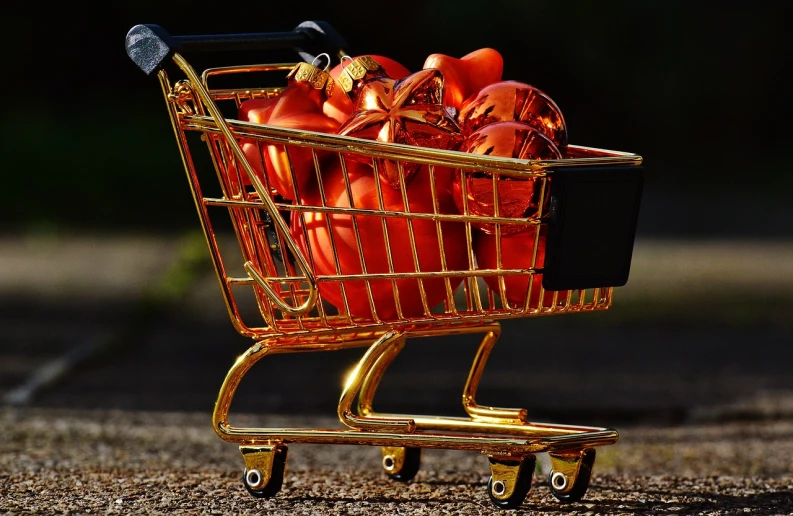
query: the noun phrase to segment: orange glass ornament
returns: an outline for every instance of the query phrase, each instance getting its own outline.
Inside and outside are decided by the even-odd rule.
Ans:
[[[500,240],[501,250],[501,267],[498,266],[496,242],[496,236],[485,233],[477,233],[474,244],[474,249],[478,268],[483,269],[540,269],[544,266],[545,252],[545,232],[541,229],[537,244],[536,259],[534,253],[536,232],[532,230],[512,235],[502,236]],[[529,295],[529,308],[538,308],[542,283],[542,273],[537,273],[530,276],[525,274],[503,274],[506,299],[516,308],[523,308]],[[485,276],[484,281],[496,295],[501,295],[499,276]],[[545,291],[542,297],[542,307],[553,307],[554,291]],[[561,291],[556,294],[556,304],[565,303],[569,292]],[[531,285],[531,294],[527,291]]]
[[[525,179],[511,176],[502,176],[495,179],[493,174],[481,171],[464,171],[458,170],[454,179],[453,196],[456,204],[461,213],[467,212],[471,216],[496,216],[496,200],[498,201],[498,217],[527,218],[537,215],[540,201],[540,189],[536,178]],[[562,159],[561,153],[551,140],[542,133],[527,124],[520,122],[500,122],[483,127],[469,136],[461,149],[469,153],[513,158],[537,160]],[[505,224],[501,226],[501,234],[510,234],[526,230],[530,226],[515,224]],[[482,222],[473,224],[487,233],[494,233],[495,224]],[[544,205],[549,201],[549,191],[544,192]],[[466,190],[463,196],[463,182]],[[547,213],[547,205],[542,211]]]
[[[429,219],[408,220],[401,217],[384,217],[331,212],[314,211],[310,210],[294,214],[290,222],[293,236],[306,256],[311,256],[313,270],[319,276],[354,275],[363,273],[362,258],[369,274],[390,273],[390,263],[396,273],[433,272],[445,270],[467,270],[468,254],[466,250],[465,224],[446,220],[439,224]],[[330,160],[323,176],[324,200],[328,207],[395,211],[404,212],[406,208],[402,193],[385,186],[369,164],[348,161],[344,171],[339,160]],[[343,282],[349,312],[353,317],[374,318],[369,302],[370,294],[378,316],[386,320],[398,318],[394,283],[389,279],[348,279]],[[447,298],[446,282],[442,277],[422,279],[408,278],[395,280],[400,309],[405,317],[419,316],[424,312],[423,297],[431,308]],[[454,213],[455,209],[450,197],[433,197],[428,170],[422,170],[407,189],[407,207],[413,213]],[[318,287],[323,299],[344,312],[345,306],[341,288],[342,282],[322,281]],[[317,188],[309,190],[302,202],[306,206],[319,206],[323,204]],[[415,242],[418,270],[410,247],[411,236]],[[451,288],[455,290],[463,278],[449,278]],[[436,174],[436,191],[443,188],[444,178]],[[384,234],[384,223],[388,233],[388,241]],[[377,194],[379,181],[382,198]],[[443,255],[439,244],[439,238],[443,243]]]
[[[249,120],[277,126],[328,133],[335,133],[339,126],[338,121],[323,114],[323,105],[328,97],[328,92],[334,88],[334,84],[328,73],[308,63],[299,63],[289,72],[287,85],[271,105],[266,105],[259,109],[250,109],[243,103],[240,110],[241,114],[244,108]],[[310,148],[272,144],[262,144],[262,152],[270,186],[285,199],[292,200],[296,199],[295,189],[301,190],[315,175],[314,159]],[[258,162],[258,144],[254,142],[244,142],[243,149],[252,164]]]
[[[442,72],[445,80],[444,104],[449,107],[454,108],[455,112],[459,111],[464,101],[487,85],[500,81],[503,73],[503,58],[499,52],[491,48],[483,48],[472,52],[458,59],[444,54],[431,54],[425,61],[422,69],[437,69]]]
[[[458,119],[464,134],[470,134],[480,128],[496,122],[517,121],[526,123],[547,135],[563,153],[568,143],[567,128],[561,111],[557,105],[547,94],[531,85],[516,81],[501,81],[485,87],[464,102],[459,114]]]
[[[252,99],[242,102],[238,111],[238,119],[259,124],[264,124],[277,98],[265,98],[263,99]],[[244,138],[239,141],[242,150],[258,178],[263,184],[267,184],[264,174],[263,157],[255,140]],[[247,186],[251,184],[249,176],[240,167],[240,185]],[[236,175],[232,174],[228,178],[236,183]]]
[[[359,85],[361,80],[382,74],[394,79],[400,79],[408,76],[411,72],[399,62],[384,56],[374,55],[365,55],[343,60],[329,71],[331,78],[340,86],[340,77],[342,83],[349,84],[352,91],[353,84]],[[343,87],[334,88],[324,106],[324,113],[328,116],[332,117],[340,123],[344,123],[349,117],[353,110],[353,101]],[[372,67],[372,62],[378,66],[374,70],[370,70],[366,67]],[[357,80],[352,76],[362,75]],[[356,91],[352,96],[358,95]],[[343,73],[345,77],[341,78]]]
[[[391,143],[396,143],[448,150],[458,148],[462,140],[458,125],[443,105],[443,77],[441,71],[430,69],[417,72],[399,80],[384,76],[361,80],[352,115],[339,129],[338,134]],[[395,160],[377,159],[378,172],[393,188],[400,188],[399,165]],[[421,166],[417,163],[402,162],[406,182]]]

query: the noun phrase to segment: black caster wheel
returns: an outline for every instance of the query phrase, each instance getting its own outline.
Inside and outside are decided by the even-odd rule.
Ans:
[[[385,473],[393,480],[401,482],[407,482],[413,479],[419,470],[421,461],[421,448],[413,447],[382,447],[383,460],[382,464]]]
[[[570,475],[557,471],[551,470],[549,477],[549,487],[553,496],[562,502],[569,503],[579,502],[584,496],[589,486],[592,470],[595,460],[596,453],[594,449],[590,448],[581,452],[580,464],[576,475],[571,480]]]
[[[501,509],[516,509],[523,503],[531,488],[536,459],[534,455],[530,455],[519,460],[497,460],[493,458],[489,459],[492,473],[488,481],[487,489],[490,500],[495,506]]]
[[[248,493],[257,498],[273,498],[282,488],[285,469],[287,453],[287,446],[278,446],[272,453],[272,465],[268,478],[267,473],[254,468],[250,469],[246,468],[243,473],[243,484]]]

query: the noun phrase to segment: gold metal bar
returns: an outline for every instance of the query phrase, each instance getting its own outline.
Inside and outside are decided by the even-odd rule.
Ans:
[[[305,259],[290,234],[290,230],[278,211],[268,193],[242,151],[229,126],[190,65],[178,52],[172,58],[189,79],[193,87],[194,92],[198,97],[203,105],[209,112],[216,127],[225,138],[238,162],[243,165],[251,182],[267,210],[276,227],[284,237],[290,250],[293,254],[309,286],[309,304],[313,305],[318,295],[316,281]],[[276,299],[280,300],[280,296],[265,283],[260,285],[269,297],[277,304]]]
[[[350,314],[350,310],[346,292],[345,283],[341,282],[339,286],[343,304],[343,311],[348,316],[348,320],[352,325],[352,318]],[[327,200],[323,183],[322,174],[318,173],[317,178],[318,189],[320,196],[322,207],[327,207]],[[337,248],[329,215],[324,217],[324,219],[330,243],[332,250]],[[341,275],[341,266],[337,251],[333,252],[334,265],[337,275]],[[339,154],[340,165],[344,166],[344,158],[343,154]],[[304,237],[308,243],[308,237],[304,226]],[[346,169],[344,169],[343,173],[346,178]]]
[[[502,230],[500,224],[495,224],[494,228],[496,252],[496,267],[499,271],[503,270],[502,253]],[[493,217],[498,217],[500,208],[499,175],[491,175],[493,194]],[[506,294],[506,288],[504,274],[499,274],[498,279],[498,286],[501,303],[506,308],[510,307]],[[490,306],[493,306],[493,302],[490,297],[488,299]]]
[[[222,280],[226,275],[225,267],[220,257],[220,253],[206,208],[200,201],[202,197],[201,189],[195,174],[195,165],[191,156],[185,135],[179,128],[177,120],[179,116],[173,103],[169,101],[169,96],[172,92],[166,71],[162,70],[157,74],[166,102],[166,106],[177,143],[182,163],[188,180],[188,184],[193,198],[203,234],[209,250],[213,267],[215,271],[226,308],[233,326],[238,333],[247,337],[252,337],[253,333],[241,322],[235,301],[229,286]]]
[[[484,449],[507,453],[536,453],[546,451],[548,447],[547,439],[527,439],[473,435],[420,433],[406,434],[366,431],[352,429],[254,428],[234,428],[222,423],[218,428],[219,435],[227,442],[252,444],[259,442],[277,441],[284,443],[343,444],[356,444],[361,445],[415,447],[480,451]]]
[[[540,177],[555,168],[564,168],[599,165],[619,165],[634,166],[642,164],[642,157],[634,154],[606,151],[596,157],[559,159],[542,161],[471,154],[460,151],[443,150],[357,138],[234,120],[228,120],[227,127],[236,132],[238,136],[257,138],[276,143],[288,143],[294,145],[338,152],[349,152],[352,147],[355,153],[364,156],[425,164],[431,164],[455,168],[465,167],[466,170],[475,171],[479,170],[519,177]],[[211,117],[190,115],[184,115],[182,119],[183,128],[211,133],[223,131]]]
[[[253,279],[249,277],[245,278],[233,278],[229,277],[226,281],[231,286],[251,285],[255,283]]]
[[[341,422],[351,428],[371,430],[391,429],[398,432],[410,433],[415,431],[415,423],[410,419],[398,417],[360,417],[352,409],[353,402],[360,392],[365,379],[384,353],[388,352],[390,348],[404,339],[404,334],[392,331],[385,334],[370,346],[355,368],[349,375],[345,383],[339,402],[337,412]]]
[[[297,306],[293,306],[286,304],[278,293],[268,297],[275,304],[278,309],[285,313],[292,315],[301,315],[311,310],[314,306],[314,299],[308,297],[303,304]],[[246,261],[243,267],[258,285],[267,291],[275,292],[268,282],[250,261]]]
[[[425,219],[439,222],[444,221],[513,224],[517,225],[537,226],[542,223],[536,218],[515,218],[480,216],[457,214],[414,212],[408,214],[402,211],[379,209],[372,209],[301,205],[274,203],[277,209],[298,212],[328,212],[340,214],[361,215],[384,217],[419,219]],[[202,202],[208,206],[219,206],[264,209],[264,206],[259,202],[205,197]]]
[[[478,311],[482,311],[482,306],[478,283],[476,277],[468,277],[466,289],[467,297],[467,306],[468,310],[474,309]],[[473,230],[471,221],[466,221],[466,241],[469,267],[469,271],[476,270],[475,264],[476,260],[473,244]],[[467,170],[458,170],[456,173],[462,174],[460,179],[463,204],[463,215],[468,216],[470,212],[468,204],[467,181],[465,176],[471,172]]]
[[[400,160],[397,164],[399,178],[399,186],[405,213],[409,215],[406,222],[408,233],[408,238],[412,255],[414,269],[417,273],[421,272],[417,246],[413,224],[413,219],[409,216],[412,215],[407,194],[403,163]],[[419,277],[418,285],[424,314],[430,314],[430,307],[428,306],[426,292],[423,283]]]
[[[362,272],[365,276],[367,273],[367,266],[364,251],[364,246],[361,239],[357,216],[352,216],[351,220],[354,237]],[[354,197],[351,188],[346,161],[341,155],[341,160],[342,175],[347,196],[351,207],[354,208]],[[365,287],[371,312],[376,321],[380,322],[374,301],[371,284],[368,280],[364,280]],[[345,300],[345,307],[348,303]]]
[[[321,165],[316,150],[312,149],[312,157],[314,168],[315,177],[317,178],[317,184],[321,186],[322,170]],[[327,319],[327,315],[325,310],[324,303],[318,301],[317,306],[318,314],[321,322],[326,326],[328,326]],[[312,270],[316,271],[311,246],[306,245],[307,257],[311,266]],[[300,232],[301,230],[305,243],[309,241],[307,229],[304,224],[300,224]],[[301,216],[300,213],[292,213],[290,217]],[[342,284],[340,288],[343,293],[343,285]],[[320,280],[317,277],[318,285]],[[324,201],[324,191],[322,198]]]
[[[220,75],[224,75],[240,73],[276,71],[289,71],[298,63],[276,63],[274,64],[260,64],[220,67],[208,68],[202,73],[201,78],[202,84],[208,89],[208,81],[209,77]]]
[[[380,220],[383,233],[388,269],[391,274],[395,272],[390,236],[386,217],[381,217]],[[372,160],[373,170],[375,179],[374,183],[378,201],[378,209],[385,213],[385,204],[383,194],[381,181],[379,181],[379,172],[377,160]],[[397,317],[401,319],[404,318],[399,291],[399,286],[396,280],[391,279]]]
[[[464,409],[472,418],[507,423],[522,423],[526,421],[527,410],[522,408],[501,408],[481,406],[476,403],[475,396],[488,358],[501,332],[501,328],[498,322],[491,325],[481,327],[485,334],[477,350],[463,391],[462,400]]]
[[[441,271],[446,272],[448,269],[443,234],[443,225],[440,220],[435,219],[435,224],[441,262]],[[436,182],[435,165],[429,165],[428,170],[430,181],[431,195],[433,203],[433,215],[439,215],[439,210],[437,188]],[[456,307],[454,299],[454,290],[451,285],[451,281],[448,277],[444,277],[444,281],[447,295],[446,302],[446,310],[456,314]]]
[[[351,429],[299,428],[256,428],[232,427],[227,424],[222,424],[217,427],[217,434],[227,442],[250,444],[277,442],[283,443],[342,444],[355,444],[359,445],[415,447],[477,451],[488,454],[520,455],[534,453],[568,450],[586,447],[602,446],[617,443],[619,436],[615,430],[606,429],[560,435],[509,436],[458,433],[435,433],[431,432],[401,433],[377,432]]]
[[[266,355],[282,353],[322,351],[332,351],[350,347],[358,347],[371,344],[372,340],[378,338],[361,338],[354,333],[350,333],[345,341],[340,334],[332,337],[336,341],[320,342],[298,341],[294,343],[294,338],[287,338],[275,336],[252,345],[246,352],[239,356],[229,370],[222,384],[214,407],[212,419],[214,429],[220,436],[224,437],[221,427],[229,428],[228,423],[229,410],[238,386],[241,380],[251,367]]]
[[[501,422],[480,420],[468,418],[433,416],[426,415],[378,413],[378,417],[400,417],[409,418],[415,422],[417,431],[473,432],[483,434],[497,434],[521,436],[527,437],[531,436],[538,437],[573,436],[582,434],[603,432],[609,429],[595,427],[562,425],[528,422]]]
[[[373,401],[375,393],[384,374],[387,369],[396,357],[401,352],[405,345],[406,339],[402,338],[393,342],[391,346],[382,353],[368,373],[365,374],[362,382],[358,399],[357,413],[361,416],[366,417],[374,415],[373,407]]]

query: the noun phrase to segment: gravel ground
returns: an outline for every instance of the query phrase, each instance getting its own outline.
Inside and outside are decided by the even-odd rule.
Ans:
[[[291,445],[283,491],[273,500],[253,500],[241,485],[242,458],[236,446],[219,440],[210,427],[211,405],[228,366],[249,343],[231,329],[214,277],[203,274],[193,284],[176,274],[198,263],[180,240],[141,236],[135,239],[85,235],[66,238],[0,237],[0,392],[4,399],[37,378],[40,386],[22,406],[0,408],[0,514],[177,513],[206,514],[496,514],[486,495],[488,461],[477,453],[425,450],[419,475],[407,485],[390,482],[381,472],[379,449],[361,446]],[[616,445],[599,448],[592,484],[583,503],[564,506],[551,496],[542,473],[519,512],[529,514],[793,514],[793,348],[791,242],[638,240],[630,282],[616,292],[614,309],[594,316],[507,321],[480,388],[481,402],[526,407],[538,420],[617,427],[621,437]],[[235,401],[235,425],[334,427],[338,422],[309,416],[334,412],[341,377],[361,351],[288,355],[259,364],[252,377],[265,383],[244,383]],[[475,343],[439,342],[434,346],[409,345],[383,382],[378,409],[457,415],[460,391]],[[64,357],[76,357],[62,375],[52,367]],[[547,457],[539,456],[540,469],[547,468]]]
[[[421,470],[412,482],[405,485],[389,481],[379,469],[379,449],[366,446],[291,444],[283,490],[271,501],[251,498],[241,484],[242,459],[235,445],[224,442],[213,433],[206,414],[188,413],[100,411],[71,411],[48,409],[4,409],[0,414],[0,510],[8,514],[174,514],[503,514],[490,504],[485,491],[489,473],[485,458],[473,452],[425,450]],[[767,421],[712,425],[622,428],[620,442],[599,449],[590,489],[582,502],[564,506],[551,496],[539,471],[519,514],[793,514],[793,421]],[[292,416],[258,416],[242,414],[235,417],[234,424],[285,426],[338,426],[334,421]],[[538,469],[548,468],[541,454]]]

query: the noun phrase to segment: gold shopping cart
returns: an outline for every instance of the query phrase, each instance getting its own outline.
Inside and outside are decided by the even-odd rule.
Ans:
[[[270,498],[281,490],[289,443],[354,444],[381,446],[383,472],[397,481],[410,481],[419,470],[422,447],[478,451],[488,457],[491,473],[486,492],[494,505],[513,509],[523,502],[531,486],[537,452],[549,454],[551,466],[548,484],[553,495],[562,502],[580,501],[588,488],[597,446],[617,443],[618,433],[614,429],[532,422],[526,409],[483,406],[476,402],[477,389],[490,353],[500,334],[500,319],[603,310],[611,307],[613,288],[627,283],[642,187],[641,158],[634,154],[570,145],[563,159],[536,161],[494,157],[395,144],[247,122],[236,119],[242,101],[275,97],[282,91],[284,77],[297,63],[208,68],[200,76],[182,55],[189,51],[294,48],[306,62],[323,50],[344,56],[344,41],[325,22],[304,22],[293,31],[279,33],[173,37],[157,25],[137,25],[127,33],[128,55],[145,73],[158,75],[187,176],[233,328],[256,342],[233,364],[221,386],[212,417],[214,429],[223,440],[238,444],[244,460],[243,485],[252,496]],[[342,388],[337,413],[345,428],[242,428],[229,424],[230,405],[241,379],[264,356],[282,353],[337,350],[361,346],[367,349]],[[409,338],[483,333],[461,396],[467,418],[376,413],[373,402],[381,377]],[[296,195],[293,202],[275,194],[262,171],[265,165],[242,152],[241,144],[257,146],[259,158],[273,146],[283,150],[289,172],[294,173],[291,161],[298,152],[309,153],[319,195]],[[492,213],[476,212],[466,203],[457,213],[440,207],[441,175],[458,173],[460,188],[492,188]],[[400,181],[393,193],[378,188],[368,204],[334,203],[330,197],[352,197],[362,161],[375,173],[386,163],[399,171]],[[529,217],[500,216],[498,182],[530,182],[538,209]],[[406,187],[404,170],[419,167],[417,176],[432,197],[418,207],[408,199],[418,190]],[[240,248],[231,253],[220,244],[218,228],[225,223],[234,233]],[[266,72],[279,72],[279,86],[251,88],[250,81]],[[520,226],[527,247],[512,249],[507,230]],[[238,302],[245,294],[255,301],[256,313],[251,317]],[[239,80],[234,87],[209,87],[225,77]],[[184,78],[172,82],[164,67],[174,65]],[[371,259],[373,252],[380,253],[377,267]]]

